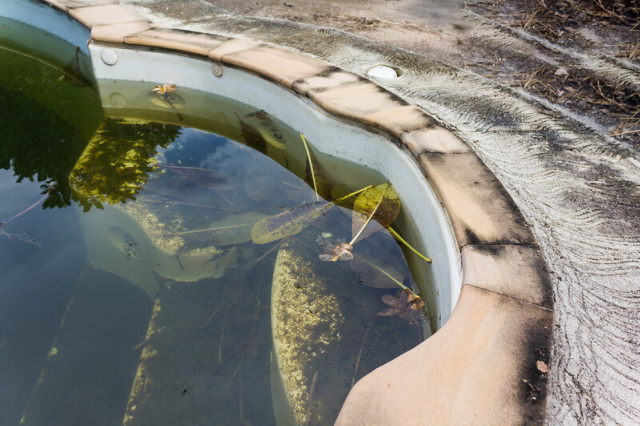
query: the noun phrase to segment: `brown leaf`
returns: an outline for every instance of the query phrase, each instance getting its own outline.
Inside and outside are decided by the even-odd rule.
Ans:
[[[262,121],[271,121],[270,115],[265,111],[263,110],[258,110],[254,112],[247,114],[246,117],[251,117],[256,118]]]
[[[536,366],[538,370],[542,373],[547,373],[549,372],[549,368],[547,364],[543,361],[539,360],[536,362]]]
[[[162,85],[156,85],[152,90],[152,92],[162,94],[168,93],[177,91],[176,90],[176,85],[174,84],[166,84]]]
[[[237,344],[234,349],[234,353],[237,358],[255,359],[258,353],[258,346],[257,342],[255,338],[250,337],[245,339],[244,339]]]
[[[395,316],[401,313],[403,311],[402,310],[394,308],[388,308],[384,310],[379,312],[378,313],[379,316]]]
[[[399,293],[396,298],[390,295],[383,295],[381,301],[390,307],[378,312],[378,316],[396,316],[401,319],[408,321],[412,325],[419,325],[419,318],[424,308],[424,301],[420,298],[414,295],[410,289],[405,289]]]
[[[382,301],[386,304],[393,307],[398,306],[403,306],[397,301],[399,300],[395,297],[390,295],[383,295],[382,297]]]
[[[239,122],[242,134],[244,138],[247,145],[252,148],[261,153],[266,154],[267,150],[267,142],[257,129],[244,122],[236,112],[233,112],[236,116]]]
[[[320,260],[325,261],[331,261],[333,262],[338,260],[343,261],[348,261],[353,259],[353,255],[351,251],[352,247],[351,245],[345,242],[340,242],[334,245],[331,241],[327,241],[320,246],[324,253],[319,256]]]

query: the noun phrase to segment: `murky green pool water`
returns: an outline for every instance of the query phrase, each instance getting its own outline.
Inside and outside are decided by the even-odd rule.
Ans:
[[[410,349],[430,333],[429,318],[406,311],[400,289],[384,275],[389,272],[405,286],[416,288],[399,246],[386,230],[375,232],[353,245],[354,261],[321,262],[319,258],[329,248],[352,237],[351,209],[337,205],[326,209],[298,233],[260,245],[251,231],[257,221],[318,202],[301,136],[269,114],[229,100],[208,98],[208,113],[197,117],[184,112],[183,103],[196,95],[179,89],[163,95],[131,82],[114,83],[122,93],[148,102],[149,110],[123,105],[104,116],[98,95],[88,79],[79,78],[72,63],[58,64],[15,46],[0,47],[0,223],[0,377],[0,423],[40,425],[168,425],[332,423],[352,384],[371,370]],[[331,200],[369,185],[382,185],[386,179],[375,172],[315,153],[317,179],[324,197]]]

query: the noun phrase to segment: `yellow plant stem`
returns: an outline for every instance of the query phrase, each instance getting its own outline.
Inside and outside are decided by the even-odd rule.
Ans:
[[[374,267],[380,272],[386,276],[399,286],[401,288],[404,290],[410,290],[408,287],[403,284],[398,280],[385,271],[381,268],[376,266],[377,265],[370,264]]]
[[[384,197],[381,197],[376,206],[373,210],[372,212],[361,227],[357,234],[354,236],[349,244],[352,245],[355,243],[361,234],[373,217],[375,213],[380,205]]]
[[[356,191],[349,194],[341,197],[333,201],[332,203],[338,203],[348,198],[358,194],[372,187],[372,185],[368,185],[368,186]]]
[[[407,291],[412,293],[416,300],[422,298],[418,295],[412,292],[411,289],[406,286],[382,269],[372,264],[377,270],[386,276],[399,286],[403,291]]]
[[[314,169],[310,153],[307,142],[304,136],[304,134],[300,133],[300,136],[303,142],[309,164],[309,166],[311,173],[312,180],[316,197],[317,201],[319,201],[320,200],[317,188],[316,180],[315,176]]]
[[[393,236],[395,238],[403,244],[417,255],[428,263],[430,263],[433,261],[429,258],[428,258],[422,254],[414,248],[397,233],[394,229],[389,226],[390,227],[386,227]]]

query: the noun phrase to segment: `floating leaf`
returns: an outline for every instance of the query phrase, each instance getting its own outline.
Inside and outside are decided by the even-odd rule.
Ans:
[[[176,90],[176,84],[164,84],[162,85],[157,85],[153,88],[151,92],[158,95],[161,105],[167,105],[173,109],[180,121],[183,121],[184,119],[180,113],[178,112],[177,108],[182,106],[184,102],[182,98],[174,94]]]
[[[156,85],[152,90],[152,92],[156,93],[163,94],[171,92],[175,92],[176,88],[176,84],[166,84],[162,85]]]
[[[228,216],[223,219],[213,222],[206,228],[180,232],[163,234],[163,236],[178,236],[192,237],[197,240],[202,241],[214,246],[234,245],[244,243],[251,240],[251,229],[258,221],[265,217],[263,213],[252,212]]]
[[[251,231],[251,236],[254,243],[259,244],[264,244],[297,234],[332,207],[334,203],[328,203],[323,201],[307,204],[288,209],[277,215],[265,217],[254,225]]]
[[[168,165],[156,165],[159,167],[167,169],[181,176],[190,182],[202,188],[223,191],[235,189],[237,186],[237,181],[233,178],[220,172],[208,169]]]
[[[392,266],[379,260],[363,254],[356,254],[350,264],[351,269],[357,274],[363,285],[375,288],[389,288],[404,287],[402,283],[405,277],[402,273]]]
[[[238,114],[234,111],[233,113],[235,114],[239,122],[242,134],[244,138],[247,145],[252,148],[261,153],[266,154],[267,148],[267,143],[266,141],[259,131],[242,120]]]
[[[350,243],[353,244],[386,227],[394,221],[400,210],[401,206],[399,198],[397,194],[388,181],[386,183],[370,188],[360,194],[355,201],[352,216],[352,234],[353,238]]]

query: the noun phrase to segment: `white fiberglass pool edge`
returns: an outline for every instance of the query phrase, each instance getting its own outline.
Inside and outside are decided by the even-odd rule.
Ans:
[[[303,131],[310,141],[322,141],[315,146],[322,152],[375,169],[391,180],[403,202],[403,208],[409,212],[416,224],[420,239],[433,260],[431,266],[436,289],[439,316],[438,327],[442,326],[450,316],[459,296],[462,280],[460,256],[454,235],[446,213],[415,161],[406,153],[388,139],[377,133],[333,118],[310,101],[282,87],[247,72],[225,66],[222,77],[215,77],[212,62],[182,55],[135,49],[125,49],[94,43],[89,45],[96,81],[126,80],[150,83],[150,88],[157,84],[174,84],[180,88],[187,88],[220,95],[268,111],[291,127]],[[123,99],[99,84],[101,102],[105,108],[121,108],[127,105],[111,105],[111,99]]]

